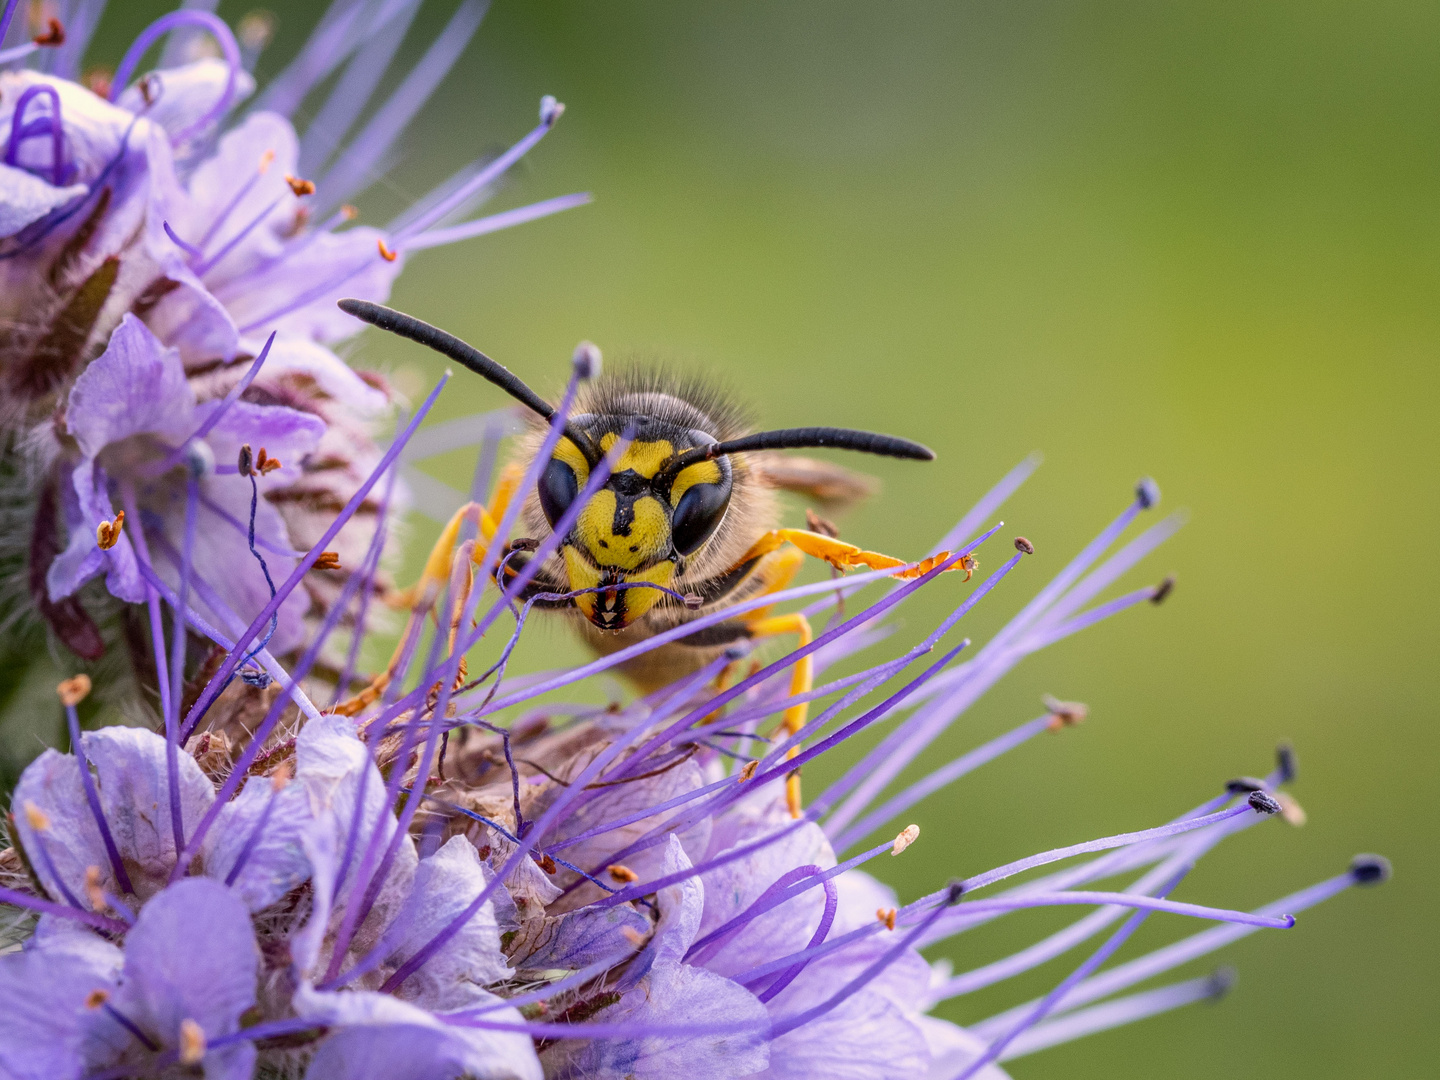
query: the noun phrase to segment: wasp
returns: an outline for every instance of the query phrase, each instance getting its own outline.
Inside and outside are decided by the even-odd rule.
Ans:
[[[841,449],[919,461],[934,460],[932,450],[904,438],[831,426],[749,432],[740,410],[712,386],[651,371],[607,373],[585,383],[533,491],[516,490],[543,445],[557,409],[496,361],[453,335],[403,313],[370,302],[346,299],[339,307],[366,322],[435,350],[496,385],[536,415],[538,422],[499,481],[489,506],[464,506],[441,532],[421,581],[404,596],[410,606],[428,589],[431,596],[448,580],[455,546],[467,519],[478,524],[477,563],[511,501],[519,497],[526,537],[511,542],[497,570],[497,580],[512,579],[579,497],[593,471],[619,443],[609,476],[580,509],[554,555],[547,559],[516,598],[569,613],[587,644],[601,656],[747,600],[778,592],[789,585],[807,556],[823,560],[838,571],[863,566],[914,578],[934,568],[948,552],[914,564],[841,541],[817,518],[820,529],[782,528],[777,490],[788,489],[823,500],[866,492],[862,478],[820,461],[784,457],[776,451],[812,448]],[[647,693],[702,668],[737,642],[795,633],[802,647],[814,639],[804,613],[775,614],[759,607],[644,653],[620,667],[623,674]],[[813,673],[808,656],[796,662],[791,683],[792,696],[812,690]],[[805,724],[807,705],[787,709],[783,727],[791,735]],[[347,702],[355,712],[373,697],[373,690]],[[798,778],[792,778],[791,809],[798,813]],[[969,575],[976,564],[968,557],[953,566]]]

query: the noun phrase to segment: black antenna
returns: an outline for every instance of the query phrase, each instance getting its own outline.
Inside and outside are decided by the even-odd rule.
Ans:
[[[711,443],[688,450],[671,459],[663,470],[671,476],[690,465],[726,454],[775,449],[828,448],[852,450],[886,456],[918,460],[934,460],[935,454],[929,448],[909,440],[870,432],[830,427],[812,427],[761,432],[727,441]]]
[[[348,298],[337,301],[341,310],[365,322],[431,348],[491,382],[547,421],[553,418],[555,409],[512,372],[468,343],[428,323],[388,307],[359,299]],[[567,422],[565,433],[593,465],[601,456],[587,436]]]

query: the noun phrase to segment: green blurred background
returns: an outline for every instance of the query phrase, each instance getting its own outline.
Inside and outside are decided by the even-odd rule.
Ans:
[[[589,189],[594,206],[412,260],[393,302],[470,339],[548,391],[561,380],[574,342],[590,337],[614,357],[663,357],[724,374],[770,426],[829,423],[906,433],[939,451],[933,466],[852,460],[884,478],[884,495],[840,520],[848,539],[915,556],[1012,465],[1037,448],[1047,462],[1005,509],[1005,536],[1023,532],[1039,549],[978,613],[968,632],[981,642],[1128,500],[1135,477],[1150,472],[1192,522],[1126,585],[1180,576],[1170,602],[1133,611],[1020,666],[932,751],[931,765],[1035,714],[1042,691],[1088,702],[1090,722],[1012,753],[917,810],[922,842],[880,871],[907,895],[1037,850],[1158,822],[1210,795],[1230,775],[1266,772],[1277,740],[1296,742],[1307,827],[1255,829],[1206,861],[1177,896],[1249,908],[1339,871],[1357,850],[1389,854],[1396,880],[1305,914],[1294,931],[1260,933],[1222,955],[1241,975],[1230,998],[1014,1062],[1017,1078],[1257,1075],[1277,1078],[1429,1075],[1437,1059],[1436,802],[1436,354],[1440,349],[1440,7],[1416,3],[630,3],[498,3],[470,50],[411,132],[402,164],[359,203],[365,220],[380,223],[477,152],[506,145],[531,127],[541,94],[555,93],[570,109],[495,206]],[[1079,962],[1080,951],[1012,984],[953,1002],[944,1015],[974,1021],[1043,990]],[[963,971],[1060,925],[1040,914],[957,940],[951,953]],[[93,58],[112,64],[133,33],[168,3],[112,3]],[[435,377],[441,366],[398,342],[370,337],[357,350],[364,362]],[[293,53],[320,8],[287,2],[262,77]],[[538,627],[521,656],[532,667],[579,658],[564,632]],[[498,405],[497,394],[463,376],[438,406],[440,419]],[[947,583],[905,612],[912,638],[955,604],[964,587]],[[1152,918],[1127,955],[1197,928]],[[423,15],[405,49],[412,58],[449,11],[446,3]],[[435,462],[434,475],[465,487],[469,461],[458,453]],[[997,545],[981,557],[987,570],[1009,553]]]

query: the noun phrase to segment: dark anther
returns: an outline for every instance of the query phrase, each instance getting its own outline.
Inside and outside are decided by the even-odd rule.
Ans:
[[[599,376],[602,364],[602,355],[600,349],[590,341],[582,341],[575,349],[572,360],[577,373],[582,380],[590,380]]]
[[[1277,770],[1280,784],[1289,784],[1295,780],[1298,772],[1298,764],[1293,746],[1288,743],[1281,743],[1276,750]]]
[[[509,551],[519,551],[532,552],[538,549],[541,542],[533,538],[522,537],[514,539],[509,543]]]
[[[1159,504],[1161,494],[1157,483],[1151,477],[1143,477],[1136,484],[1135,492],[1141,509],[1150,509]]]
[[[729,646],[722,654],[727,662],[734,663],[744,659],[749,653],[749,646],[743,643]]]
[[[1224,997],[1233,987],[1238,978],[1235,969],[1228,967],[1223,967],[1216,970],[1209,978],[1209,993],[1212,998],[1217,999]]]
[[[1350,871],[1353,881],[1360,885],[1371,885],[1386,882],[1391,875],[1391,866],[1388,860],[1381,856],[1372,854],[1360,854],[1352,860]]]
[[[704,602],[704,597],[694,593],[684,595],[684,604],[687,609],[692,610],[696,610],[703,606]]]
[[[959,902],[964,892],[964,886],[963,882],[956,881],[949,884],[947,888],[947,893],[945,902],[947,906],[953,906]]]
[[[1157,586],[1156,586],[1149,599],[1152,604],[1158,605],[1164,601],[1170,594],[1173,590],[1176,582],[1176,577],[1173,575],[1169,575]]]
[[[1281,805],[1274,797],[1263,791],[1256,790],[1251,793],[1248,800],[1249,806],[1258,813],[1270,815],[1281,811]]]
[[[1265,782],[1257,778],[1241,776],[1228,781],[1225,786],[1228,793],[1235,795],[1264,790],[1266,786]]]
[[[1014,545],[1019,552],[1028,555],[1033,554],[1035,550],[1033,543],[1023,536],[1017,536],[1014,540]]]
[[[35,45],[43,47],[57,47],[65,43],[66,37],[64,26],[58,18],[49,17],[47,32],[33,36],[32,40]]]
[[[239,451],[237,464],[237,468],[240,475],[246,477],[252,475],[253,469],[253,454],[251,446],[247,443],[242,445]]]
[[[259,689],[267,687],[273,679],[267,672],[250,669],[241,670],[240,678],[249,686]]]

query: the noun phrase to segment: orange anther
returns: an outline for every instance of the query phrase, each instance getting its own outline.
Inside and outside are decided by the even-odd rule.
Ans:
[[[61,681],[57,686],[57,693],[63,705],[68,707],[77,705],[88,696],[92,688],[92,681],[88,675],[82,673]]]
[[[103,550],[109,550],[115,546],[120,537],[126,513],[121,509],[112,521],[102,521],[97,527],[96,533],[97,545]]]

